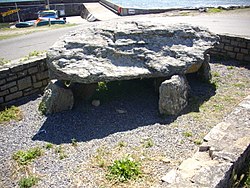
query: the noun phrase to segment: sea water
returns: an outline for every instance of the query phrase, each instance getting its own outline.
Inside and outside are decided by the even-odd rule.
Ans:
[[[250,0],[107,0],[109,1],[121,6],[121,7],[128,8],[133,8],[152,9],[156,9],[175,8],[191,8],[210,7],[216,7],[221,6],[225,7],[232,6],[240,6],[245,5],[249,6],[250,4]]]

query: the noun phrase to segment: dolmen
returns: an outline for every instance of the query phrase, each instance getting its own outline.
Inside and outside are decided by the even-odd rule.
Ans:
[[[203,80],[207,81],[211,78],[209,63],[210,60],[207,52],[218,40],[218,36],[208,31],[207,29],[184,24],[172,25],[149,22],[125,21],[117,21],[99,22],[93,23],[88,27],[84,26],[66,35],[55,43],[47,52],[47,61],[49,69],[51,81],[44,93],[42,101],[47,113],[48,114],[72,109],[74,102],[74,92],[80,95],[86,96],[94,91],[98,82],[109,82],[121,80],[125,80],[155,78],[159,85],[159,113],[164,114],[177,115],[186,107],[188,94],[188,84],[185,78],[185,74],[192,73],[197,73]]]

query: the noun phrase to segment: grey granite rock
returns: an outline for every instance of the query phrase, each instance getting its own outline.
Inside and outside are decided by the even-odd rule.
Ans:
[[[139,78],[166,77],[171,77],[172,75],[189,73],[193,72],[197,72],[204,62],[204,52],[213,46],[219,38],[205,29],[188,25],[168,25],[164,23],[160,24],[155,24],[151,22],[142,22],[122,21],[118,21],[93,23],[88,27],[83,27],[67,35],[54,44],[47,54],[48,60],[48,64],[52,77],[61,80],[68,80],[74,82],[87,84],[102,81],[127,80]]]

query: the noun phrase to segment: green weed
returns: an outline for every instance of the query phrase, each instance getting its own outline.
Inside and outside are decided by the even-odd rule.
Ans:
[[[234,67],[232,66],[228,66],[227,69],[230,70],[234,69]]]
[[[245,88],[246,86],[242,83],[236,83],[232,85],[235,87],[240,88]]]
[[[37,50],[30,52],[28,55],[21,59],[20,58],[20,62],[26,61],[32,58],[33,57],[37,57],[41,56],[46,52],[44,51],[35,51]]]
[[[97,91],[107,91],[108,89],[107,84],[104,82],[98,82],[98,86]]]
[[[97,164],[99,167],[104,168],[106,166],[106,162],[104,158],[108,153],[105,148],[100,147],[100,148],[97,149],[97,155],[95,157]]]
[[[224,106],[221,104],[214,104],[213,106],[215,111],[220,111],[224,109]]]
[[[36,148],[32,148],[26,151],[21,151],[23,150],[17,151],[18,152],[14,153],[13,158],[15,160],[19,163],[18,164],[22,165],[26,165],[32,161],[36,158],[42,155],[42,149],[38,147],[34,147]]]
[[[183,136],[188,137],[192,137],[193,136],[192,132],[186,131],[188,132],[183,132],[183,134],[182,132]]]
[[[47,110],[45,103],[46,102],[41,101],[39,104],[38,110],[44,115],[46,114],[46,108]]]
[[[194,140],[194,144],[199,145],[203,144],[201,143],[203,142],[199,139],[195,139],[197,140]]]
[[[7,60],[3,58],[0,58],[0,66],[5,64],[10,63],[10,60]]]
[[[48,142],[45,146],[46,150],[47,148],[48,150],[53,148],[53,144],[49,143]]]
[[[216,8],[210,8],[206,11],[209,13],[218,13],[224,11],[222,9]]]
[[[59,159],[61,159],[61,160],[68,157],[65,153],[62,146],[61,145],[55,148],[55,153],[59,154]]]
[[[219,72],[212,72],[212,76],[215,77],[220,77],[220,76]]]
[[[72,146],[76,146],[75,147],[77,146],[77,140],[74,138],[72,138],[71,141]]]
[[[146,149],[147,148],[153,147],[154,144],[152,139],[150,138],[146,139],[145,138],[143,145]]]
[[[126,147],[128,144],[126,142],[122,141],[121,140],[118,144],[119,147]]]
[[[21,179],[18,184],[19,184],[19,187],[22,188],[30,188],[38,183],[39,180],[40,179],[34,176],[27,176],[29,177],[21,178]]]
[[[21,110],[18,107],[14,106],[9,107],[11,108],[6,108],[5,110],[0,112],[0,123],[7,122],[11,120],[21,120],[22,116],[21,114]]]
[[[107,177],[108,180],[115,180],[121,182],[125,182],[131,179],[135,179],[139,177],[142,173],[140,167],[140,163],[132,159],[126,158],[124,158],[120,160],[115,160],[113,164],[110,166],[108,166],[108,170]]]

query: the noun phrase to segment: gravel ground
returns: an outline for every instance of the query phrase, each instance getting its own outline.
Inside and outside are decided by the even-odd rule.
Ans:
[[[41,97],[29,98],[19,103],[23,114],[23,119],[17,123],[13,121],[4,125],[0,125],[0,187],[18,187],[18,182],[20,178],[29,174],[35,174],[41,179],[36,186],[56,188],[60,187],[86,187],[90,188],[99,187],[164,187],[164,184],[160,182],[160,178],[172,168],[176,167],[185,159],[191,156],[198,148],[197,144],[211,128],[221,121],[225,115],[249,93],[250,89],[249,83],[250,75],[249,67],[238,66],[235,61],[227,61],[219,62],[213,61],[211,67],[214,74],[213,84],[203,83],[191,75],[188,79],[192,89],[192,94],[190,98],[190,104],[183,114],[177,117],[161,117],[158,113],[158,97],[148,82],[126,82],[120,95],[114,95],[97,107],[84,103],[80,103],[71,111],[56,114],[46,117],[39,114],[38,107]],[[114,184],[105,179],[106,168],[113,160],[129,155],[141,162],[144,175],[140,181],[134,181],[126,183]],[[36,146],[44,147],[48,143],[52,143],[54,148],[50,149],[43,148],[44,154],[32,162],[25,169],[18,166],[12,158],[13,153],[19,150],[26,150]],[[54,151],[60,146],[62,150],[61,154],[66,155],[60,159],[60,155]],[[76,139],[78,146],[72,146],[72,139]],[[100,157],[105,162],[102,167],[99,163]],[[190,137],[184,134],[188,132],[192,133]],[[151,146],[144,145],[151,141]],[[122,145],[119,143],[127,143]]]

